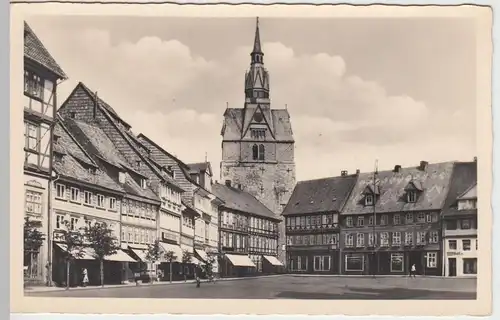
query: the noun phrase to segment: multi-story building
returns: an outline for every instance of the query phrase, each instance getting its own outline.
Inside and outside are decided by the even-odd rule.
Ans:
[[[340,273],[342,262],[339,243],[339,214],[357,181],[357,175],[348,175],[344,170],[340,177],[336,177],[298,182],[283,213],[286,220],[287,258],[288,271],[294,273],[325,273],[336,274]]]
[[[70,222],[70,228],[76,230],[88,224],[105,222],[112,230],[118,242],[120,238],[120,212],[125,191],[122,185],[112,179],[92,158],[80,145],[61,121],[57,121],[54,129],[53,162],[53,169],[56,176],[51,185],[53,197],[52,202],[53,210],[50,236],[54,244],[52,263],[52,281],[60,286],[66,282],[66,266],[64,256],[66,252],[62,230],[66,228],[65,221]],[[100,268],[99,263],[89,251],[73,263],[70,269],[71,276],[69,285],[78,285],[81,281],[81,273],[84,267],[88,270],[90,284],[100,284]],[[106,257],[104,263],[104,283],[121,283],[125,280],[124,263],[136,261],[120,249],[116,254]]]
[[[211,186],[215,195],[223,201],[219,211],[219,229],[220,237],[219,244],[221,276],[241,276],[254,273],[275,273],[281,271],[283,264],[277,259],[278,253],[278,225],[280,221],[272,212],[252,195],[238,188],[232,187],[228,182],[227,185],[216,183]]]
[[[217,213],[220,200],[215,197],[211,191],[211,170],[209,164],[194,164],[192,168],[187,164],[180,160],[143,134],[142,133],[137,136],[138,141],[148,149],[151,157],[156,162],[172,171],[173,177],[183,189],[182,200],[184,207],[182,213],[181,236],[181,246],[183,251],[188,251],[193,253],[193,265],[195,265],[207,258],[207,252],[217,248],[218,236],[218,228],[214,227],[217,222]],[[193,267],[187,268],[176,267],[176,274],[186,273],[192,277]],[[196,230],[198,230],[198,242],[195,243]],[[215,265],[214,270],[219,267]],[[207,234],[204,230],[208,230]]]
[[[221,133],[223,138],[222,145],[222,156],[220,177],[222,184],[229,180],[232,186],[240,186],[255,197],[273,212],[278,219],[283,209],[287,203],[295,185],[294,141],[288,109],[271,109],[269,76],[264,64],[264,54],[261,47],[258,19],[249,70],[245,75],[245,100],[243,108],[227,108],[224,113],[224,121]],[[279,259],[285,263],[285,253],[283,249],[285,242],[285,235],[284,224],[280,223],[280,236]]]
[[[141,239],[147,239],[151,242],[158,237],[159,219],[168,215],[159,213],[160,211],[168,214],[173,217],[179,218],[182,207],[180,194],[184,191],[175,180],[170,171],[154,162],[147,147],[141,144],[131,131],[131,127],[117,114],[115,110],[83,84],[79,83],[59,110],[60,114],[65,118],[81,124],[80,128],[84,129],[85,125],[100,129],[112,144],[117,152],[113,156],[119,154],[121,158],[117,165],[122,172],[126,172],[139,186],[140,190],[148,193],[147,198],[131,199],[123,204],[127,207],[121,212],[125,212],[123,222],[131,224],[121,232],[126,239],[134,239],[125,244],[144,262],[147,245],[139,242],[149,242]],[[180,246],[162,242],[162,248],[167,251],[180,252]],[[153,271],[156,267],[148,263],[148,270]],[[117,178],[124,180],[127,177],[123,174]],[[88,131],[88,135],[92,135],[93,129]],[[106,150],[99,151],[106,155]]]
[[[451,277],[476,276],[477,272],[478,245],[477,234],[477,163],[475,162],[463,162],[455,164],[446,206],[443,210],[443,259],[444,263],[443,268],[443,275]]]
[[[454,162],[429,164],[422,160],[417,167],[402,168],[398,164],[393,170],[380,172],[360,173],[356,184],[341,213],[341,235],[340,240],[343,251],[343,272],[349,274],[404,274],[409,272],[411,266],[415,264],[417,273],[428,275],[440,275],[442,262],[441,249],[441,229],[440,216],[449,188]]]
[[[50,213],[50,205],[51,191],[50,184],[52,168],[52,134],[55,120],[57,105],[57,87],[58,81],[66,79],[67,76],[27,23],[24,23],[24,141],[23,149],[24,167],[25,216],[41,222],[41,232],[47,236]],[[50,262],[51,246],[48,240],[41,247],[37,252],[24,252],[25,282],[38,283],[50,283]]]

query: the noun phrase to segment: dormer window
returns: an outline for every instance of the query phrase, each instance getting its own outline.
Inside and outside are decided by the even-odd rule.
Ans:
[[[417,195],[416,191],[408,191],[407,196],[407,202],[410,203],[415,203],[417,199]]]
[[[266,130],[264,129],[251,129],[251,138],[254,139],[265,139],[266,137]]]
[[[373,206],[374,204],[374,198],[372,194],[367,194],[365,197],[365,205],[368,206]]]
[[[119,172],[119,182],[123,184],[124,183],[126,182],[126,176],[125,172]]]
[[[146,189],[147,187],[147,180],[145,179],[141,179],[141,187],[142,189]]]

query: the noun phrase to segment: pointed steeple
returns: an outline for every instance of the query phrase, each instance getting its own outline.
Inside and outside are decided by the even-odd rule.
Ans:
[[[260,38],[259,22],[259,18],[257,16],[256,21],[256,28],[255,33],[254,44],[253,49],[250,55],[251,55],[251,64],[253,64],[258,63],[263,64],[263,59],[264,53],[262,52]]]

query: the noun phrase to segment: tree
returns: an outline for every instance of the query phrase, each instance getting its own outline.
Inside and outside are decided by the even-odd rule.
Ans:
[[[184,249],[182,258],[182,262],[184,269],[184,273],[183,271],[185,282],[187,281],[187,276],[185,271],[187,266],[187,264],[191,263],[192,257],[192,253]]]
[[[105,257],[115,254],[119,249],[117,238],[113,234],[113,230],[104,222],[93,222],[89,223],[86,220],[85,235],[85,240],[87,243],[87,247],[92,248],[92,255],[99,261],[100,265],[100,280],[101,286],[104,286],[104,261]]]
[[[177,260],[177,257],[173,251],[167,251],[166,253],[165,251],[164,257],[167,262],[169,262],[170,266],[170,270],[169,281],[172,282],[172,270],[173,262]]]
[[[64,255],[64,259],[66,264],[66,290],[69,290],[70,282],[70,264],[76,259],[83,257],[85,253],[84,242],[83,243],[84,236],[83,229],[80,227],[69,221],[71,220],[68,214],[61,222],[61,229],[57,231],[59,232],[58,238],[59,242],[65,249]]]
[[[29,257],[28,271],[31,275],[33,271],[34,259],[34,254],[39,253],[40,249],[43,244],[45,240],[45,235],[38,230],[42,227],[41,221],[34,220],[30,220],[30,217],[25,217],[24,226],[24,254]]]
[[[150,262],[154,265],[155,263],[161,259],[161,251],[159,243],[159,240],[155,240],[155,242],[151,244],[148,245],[147,253],[145,259]],[[154,282],[153,281],[153,276],[151,272],[150,279],[150,283]]]
[[[217,253],[215,252],[207,252],[207,258],[206,258],[204,266],[203,266],[205,274],[209,277],[213,274],[213,268],[216,263],[217,259]]]

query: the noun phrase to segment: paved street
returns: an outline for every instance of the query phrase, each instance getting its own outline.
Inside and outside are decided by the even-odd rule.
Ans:
[[[366,277],[353,277],[299,276],[284,275],[282,276],[257,278],[226,281],[219,281],[215,283],[202,283],[201,288],[196,288],[195,284],[189,283],[147,285],[112,288],[105,288],[79,289],[67,291],[63,290],[51,292],[26,292],[28,296],[73,297],[145,298],[207,298],[214,299],[218,298],[227,299],[449,299],[475,299],[476,279],[470,279],[383,277],[376,278]]]

